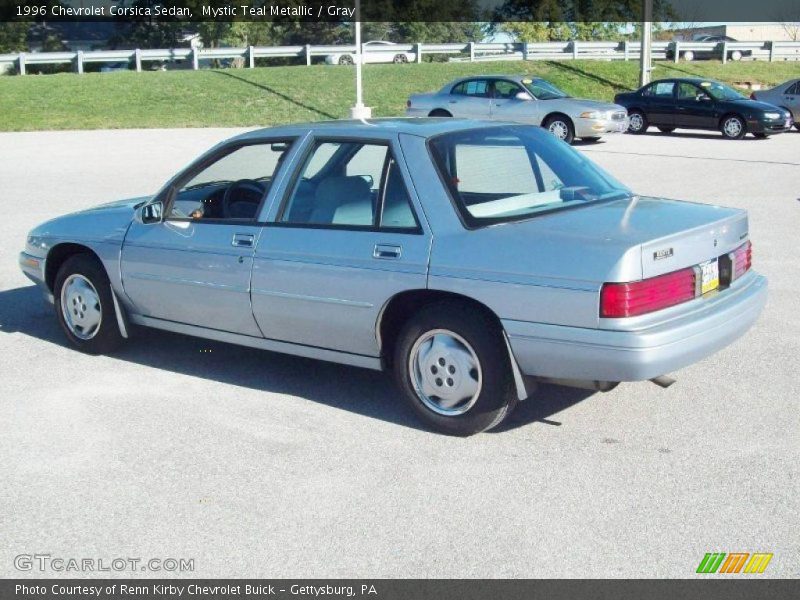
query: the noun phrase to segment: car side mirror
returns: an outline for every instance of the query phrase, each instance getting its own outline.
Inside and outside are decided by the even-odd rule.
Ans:
[[[138,221],[144,224],[148,224],[161,222],[163,219],[163,202],[159,201],[147,204],[146,204],[140,208],[137,212]]]
[[[703,101],[706,102],[711,101],[711,97],[707,95],[704,94],[697,97],[698,102],[699,101]]]
[[[517,100],[524,101],[528,101],[532,100],[531,96],[528,93],[521,91],[515,95],[515,99]]]

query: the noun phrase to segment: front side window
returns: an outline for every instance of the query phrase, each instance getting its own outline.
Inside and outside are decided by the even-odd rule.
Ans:
[[[494,90],[493,97],[500,99],[511,99],[515,98],[517,94],[523,91],[518,85],[512,82],[503,80],[496,80],[494,83]]]
[[[402,175],[387,145],[383,144],[347,141],[343,142],[320,142],[307,159],[297,179],[280,218],[280,222],[306,225],[404,229],[417,228],[417,223]]]
[[[429,140],[429,147],[436,166],[467,225],[476,226],[528,218],[542,212],[627,196],[631,192],[576,151],[560,142],[540,128],[521,126],[509,126],[494,128],[483,128],[440,135]]]
[[[169,210],[168,220],[252,220],[256,218],[259,206],[271,186],[273,177],[290,147],[291,143],[287,141],[251,144],[232,148],[212,163],[195,174],[177,190]]]
[[[707,95],[702,90],[692,83],[682,82],[678,84],[677,98],[683,100],[698,100]]]

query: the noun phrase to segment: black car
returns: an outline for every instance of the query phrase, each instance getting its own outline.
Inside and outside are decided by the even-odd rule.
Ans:
[[[680,58],[686,61],[720,59],[722,55],[723,47],[721,44],[725,42],[737,42],[737,40],[728,36],[714,35],[703,35],[686,42],[679,42],[683,45],[684,49],[680,51]],[[745,57],[752,57],[752,50],[735,48],[727,50],[727,57],[729,60],[738,61]],[[666,58],[669,60],[674,60],[675,46],[671,45],[666,49]],[[691,45],[695,43],[715,43],[718,45],[713,48],[699,48]]]
[[[792,125],[792,117],[788,111],[764,102],[748,99],[732,88],[722,83],[710,80],[690,78],[656,80],[636,91],[616,94],[614,102],[627,108],[629,116],[629,133],[642,134],[651,126],[656,126],[660,131],[669,133],[678,128],[718,130],[728,139],[742,139],[748,132],[759,138],[787,131]]]

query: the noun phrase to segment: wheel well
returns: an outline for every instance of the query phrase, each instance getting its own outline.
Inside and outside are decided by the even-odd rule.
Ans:
[[[45,263],[45,281],[48,288],[52,293],[54,287],[55,279],[59,270],[65,261],[72,256],[79,254],[87,254],[92,256],[102,263],[96,253],[86,246],[74,243],[63,243],[55,245],[48,253]]]
[[[391,298],[382,309],[376,331],[385,366],[390,367],[393,357],[395,345],[400,332],[405,323],[418,311],[424,307],[435,302],[450,301],[468,304],[476,309],[485,313],[501,327],[500,320],[492,310],[482,303],[463,295],[438,290],[418,289],[400,293]]]
[[[449,111],[442,109],[437,108],[431,111],[428,116],[431,117],[441,116],[452,117],[452,115]]]
[[[567,115],[561,112],[552,112],[544,117],[541,124],[543,127],[551,119],[555,117],[560,117],[568,121],[570,125],[574,128],[574,124],[571,118]]]

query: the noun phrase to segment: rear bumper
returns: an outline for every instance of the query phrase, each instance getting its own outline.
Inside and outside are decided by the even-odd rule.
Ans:
[[[708,300],[701,300],[690,313],[653,327],[635,331],[617,331],[579,328],[518,321],[502,320],[514,354],[523,373],[530,376],[582,380],[619,381],[634,381],[650,379],[690,365],[724,348],[746,332],[753,324],[763,309],[767,296],[767,279],[752,270],[727,290]]]

